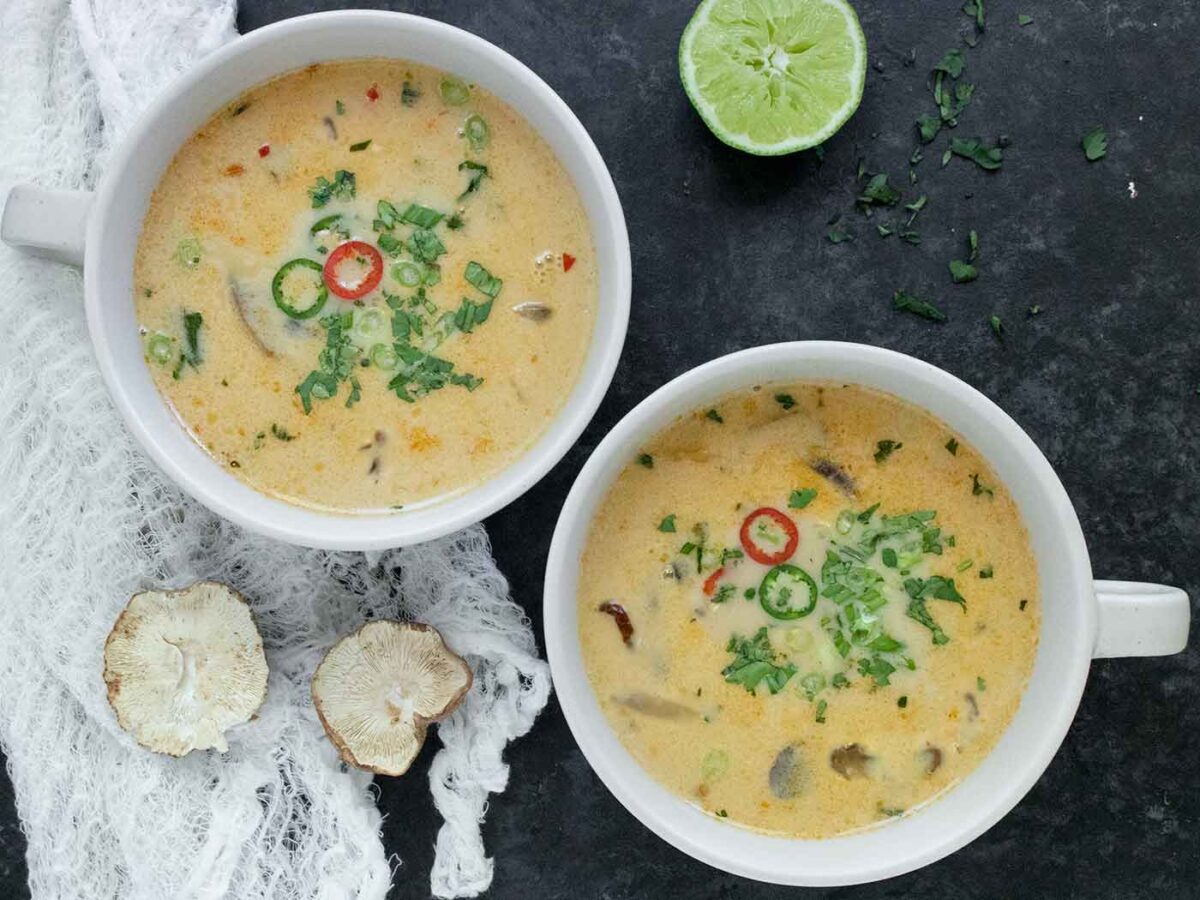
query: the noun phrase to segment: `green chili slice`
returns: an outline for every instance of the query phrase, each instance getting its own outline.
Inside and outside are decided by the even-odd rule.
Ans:
[[[322,264],[305,258],[298,258],[286,262],[277,272],[272,281],[272,295],[277,306],[290,317],[296,319],[308,319],[318,314],[326,303],[328,296],[328,290],[324,281]],[[294,298],[284,294],[284,282],[293,270],[302,268],[315,272],[318,286],[315,300],[308,307],[298,308],[294,303]]]
[[[342,218],[342,214],[336,213],[331,215],[323,217],[313,224],[310,229],[310,234],[315,236],[324,231],[332,231],[334,227]]]
[[[485,148],[489,142],[490,130],[485,120],[477,114],[472,114],[464,121],[463,131],[471,146],[474,150],[479,151]]]
[[[773,567],[763,579],[758,591],[761,606],[771,617],[784,620],[801,618],[810,614],[815,608],[818,592],[817,585],[811,576],[801,568],[785,563]]]

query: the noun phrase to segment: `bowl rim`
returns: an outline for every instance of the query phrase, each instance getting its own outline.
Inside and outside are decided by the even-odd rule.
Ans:
[[[653,832],[686,854],[724,871],[769,883],[816,887],[842,886],[881,880],[909,872],[939,860],[975,839],[1006,815],[1033,786],[1054,757],[1074,717],[1088,676],[1098,617],[1086,543],[1073,506],[1052,467],[1025,431],[990,399],[952,374],[908,355],[868,345],[829,341],[800,341],[759,346],[726,355],[685,372],[656,390],[626,414],[592,452],[565,501],[547,557],[543,604],[546,651],[560,706],[578,746],[597,776],[624,807]],[[918,383],[949,392],[958,404],[987,419],[1035,478],[1053,527],[1062,535],[1060,574],[1074,589],[1061,603],[1074,618],[1072,632],[1054,637],[1067,650],[1053,675],[1042,674],[1038,689],[1039,717],[1017,713],[991,751],[963,780],[931,799],[911,815],[847,835],[820,839],[789,838],[761,833],[703,814],[649,776],[619,742],[599,707],[582,663],[576,624],[575,576],[594,510],[641,441],[664,428],[679,415],[734,390],[790,377],[764,378],[761,371],[785,369],[799,360],[840,360],[851,369],[878,367],[904,373]],[[944,827],[905,848],[897,838],[921,833],[912,826],[960,792],[974,804]],[[1021,716],[1035,738],[1019,745],[1022,756],[1016,761],[997,759],[1002,745],[1010,756],[1017,746],[1005,738]],[[1037,663],[1022,694],[1022,705],[1033,692],[1048,634],[1043,613]],[[878,859],[848,851],[868,839],[888,850],[889,859]],[[680,406],[682,399],[702,387],[707,393]],[[841,374],[835,380],[853,383],[855,378]],[[1041,570],[1045,557],[1035,548]],[[901,395],[916,407],[925,404]],[[1043,682],[1054,677],[1052,691]],[[1044,591],[1046,571],[1039,572]]]
[[[135,439],[174,483],[206,507],[244,528],[298,545],[335,550],[373,550],[406,546],[439,537],[480,521],[518,498],[543,478],[566,455],[594,416],[615,374],[627,333],[632,291],[632,264],[624,212],[610,173],[589,133],[563,99],[524,63],[487,40],[458,27],[423,16],[380,10],[333,10],[285,19],[244,34],[199,60],[163,90],[141,115],[116,149],[99,184],[87,226],[84,272],[85,304],[93,346],[109,393]],[[96,263],[115,200],[148,140],[186,140],[187,135],[156,136],[161,120],[173,105],[186,101],[203,79],[233,61],[301,35],[344,27],[367,29],[406,29],[425,41],[464,48],[499,77],[509,78],[562,129],[580,173],[585,173],[597,201],[587,216],[594,245],[612,247],[611,286],[600,285],[597,318],[577,380],[567,398],[532,445],[484,482],[448,496],[415,504],[410,513],[344,513],[310,508],[265,495],[226,472],[228,479],[215,478],[211,468],[177,458],[159,431],[146,423],[142,407],[126,383],[105,326],[107,269]],[[277,76],[304,66],[304,59],[277,70]],[[226,102],[273,75],[240,87]],[[344,54],[339,59],[369,58],[380,54]],[[195,442],[182,423],[178,425],[188,441]]]

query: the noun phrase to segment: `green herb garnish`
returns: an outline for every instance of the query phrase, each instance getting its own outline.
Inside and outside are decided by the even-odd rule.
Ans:
[[[885,172],[873,175],[858,198],[858,203],[863,206],[879,205],[886,206],[893,206],[900,200],[900,192],[888,184],[888,177]]]
[[[977,473],[971,474],[972,484],[972,496],[986,495],[990,497],[994,497],[994,490],[981,482]]]
[[[979,570],[979,579],[992,579],[994,576],[993,566],[989,564]]]
[[[338,99],[335,102],[335,110],[338,115],[343,115],[345,112],[345,106],[342,100]]]
[[[989,319],[989,326],[996,337],[999,338],[1003,338],[1003,325],[1001,319],[998,315],[992,314]]]
[[[406,80],[402,84],[401,99],[402,105],[410,107],[414,105],[421,95],[420,90],[413,85],[410,81]]]
[[[955,155],[971,160],[985,170],[994,171],[1001,167],[1003,155],[1002,149],[998,146],[988,147],[978,138],[967,139],[953,138],[949,150]]]
[[[817,705],[815,717],[815,721],[820,724],[824,724],[826,720],[825,716],[827,708],[827,700],[821,699]]]
[[[1103,126],[1096,126],[1084,134],[1081,141],[1081,145],[1084,151],[1087,160],[1093,162],[1102,158],[1106,155],[1107,147],[1107,136]]]
[[[476,325],[480,325],[487,321],[494,302],[490,299],[480,305],[467,298],[463,298],[460,307],[454,316],[454,326],[463,333],[471,333]]]
[[[751,694],[755,694],[758,686],[765,682],[771,694],[779,693],[796,671],[795,665],[789,662],[783,665],[776,664],[777,656],[770,644],[767,627],[763,627],[751,638],[744,638],[734,635],[727,644],[726,651],[735,655],[734,659],[721,671],[727,683],[740,684]]]
[[[1025,14],[1018,14],[1018,24],[1020,27],[1024,27],[1030,24],[1034,21],[1032,16]]]
[[[934,322],[945,322],[948,317],[942,311],[932,304],[902,290],[897,290],[894,295],[893,302],[894,309],[911,313]]]
[[[976,267],[970,263],[959,260],[952,260],[949,264],[949,269],[954,283],[963,283],[973,281],[977,278],[978,272]]]
[[[705,418],[713,421],[719,424],[724,424],[724,419],[715,408],[710,408],[705,414]]]
[[[371,145],[372,141],[370,138],[365,140],[349,145],[349,152],[360,152],[366,149]]]
[[[789,508],[796,509],[802,509],[811,503],[818,493],[816,489],[808,488],[792,490],[789,497],[788,504]]]
[[[893,453],[897,450],[903,447],[903,443],[888,439],[877,441],[877,448],[874,454],[874,458],[877,464],[881,464]]]
[[[952,437],[947,442],[945,445],[945,449],[952,455],[956,456],[959,446],[957,439]]]
[[[472,173],[469,179],[468,185],[458,198],[460,200],[477,191],[479,188],[483,179],[489,175],[489,171],[487,166],[470,160],[467,160],[459,164],[458,171],[469,171]]]
[[[495,298],[500,292],[503,284],[502,280],[494,276],[485,268],[476,261],[470,261],[465,268],[464,275],[465,280],[474,286],[482,293],[491,298]]]
[[[441,212],[419,204],[411,203],[397,217],[398,221],[415,226],[421,229],[432,229],[445,217]]]
[[[645,468],[650,469],[654,467],[654,460],[653,456],[647,453],[641,453],[637,458],[637,462]]]
[[[285,429],[281,427],[277,424],[273,423],[270,429],[270,433],[277,439],[284,442],[289,442],[295,439],[295,436],[291,434]]]
[[[774,397],[775,401],[785,410],[790,410],[796,405],[796,401],[790,394],[782,393],[777,393]]]
[[[658,525],[658,531],[665,533],[676,533],[676,514],[672,513],[664,517]]]
[[[313,186],[308,189],[308,194],[312,202],[312,208],[322,208],[335,198],[345,200],[353,199],[356,195],[356,179],[354,173],[340,169],[335,172],[332,181],[322,176],[318,177]]]

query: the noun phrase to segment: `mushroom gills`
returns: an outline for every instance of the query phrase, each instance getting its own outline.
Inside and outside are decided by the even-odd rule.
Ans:
[[[848,779],[870,777],[869,768],[874,759],[857,742],[837,748],[830,753],[830,766],[842,777]]]

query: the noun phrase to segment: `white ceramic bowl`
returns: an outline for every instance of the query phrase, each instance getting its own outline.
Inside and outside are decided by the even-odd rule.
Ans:
[[[167,475],[208,508],[250,529],[297,544],[335,549],[370,549],[402,546],[437,537],[479,520],[520,496],[558,462],[588,424],[610,383],[622,349],[629,315],[631,268],[628,239],[621,206],[606,166],[584,128],[558,95],[522,63],[485,40],[444,23],[404,14],[368,11],[341,11],[297,17],[257,30],[203,59],[161,94],[113,157],[96,195],[18,187],[11,193],[4,213],[3,240],[33,252],[74,263],[83,262],[87,317],[96,355],[113,400],[134,435]],[[575,387],[547,431],[517,462],[484,484],[439,502],[388,515],[336,515],[309,510],[262,495],[223,470],[186,432],[156,389],[144,361],[133,305],[133,259],[142,222],[153,189],[177,150],[210,116],[250,88],[280,74],[317,62],[362,57],[402,58],[446,70],[485,87],[520,113],[550,145],[574,182],[591,225],[599,275],[599,311],[589,351]]]
[[[990,400],[950,374],[908,356],[868,346],[824,341],[764,346],[726,356],[688,372],[655,392],[628,414],[594,451],[569,494],[554,534],[546,572],[544,607],[547,650],[559,701],[578,744],[606,787],[649,829],[688,854],[727,871],[759,880],[795,885],[832,886],[879,880],[924,866],[958,849],[998,821],[1033,785],[1055,754],[1073,718],[1093,657],[1174,654],[1185,647],[1189,622],[1188,598],[1181,590],[1154,585],[1093,581],[1086,545],[1073,507],[1049,463],[1022,429]],[[766,836],[714,818],[660,786],[633,759],[607,724],[584,670],[579,644],[576,590],[580,558],[593,515],[615,477],[650,437],[686,412],[704,406],[729,391],[772,382],[803,379],[859,384],[882,390],[929,410],[981,451],[1018,503],[1038,561],[1043,614],[1039,646],[1032,675],[1017,715],[990,755],[960,785],[920,810],[867,831],[833,839],[805,840]]]

